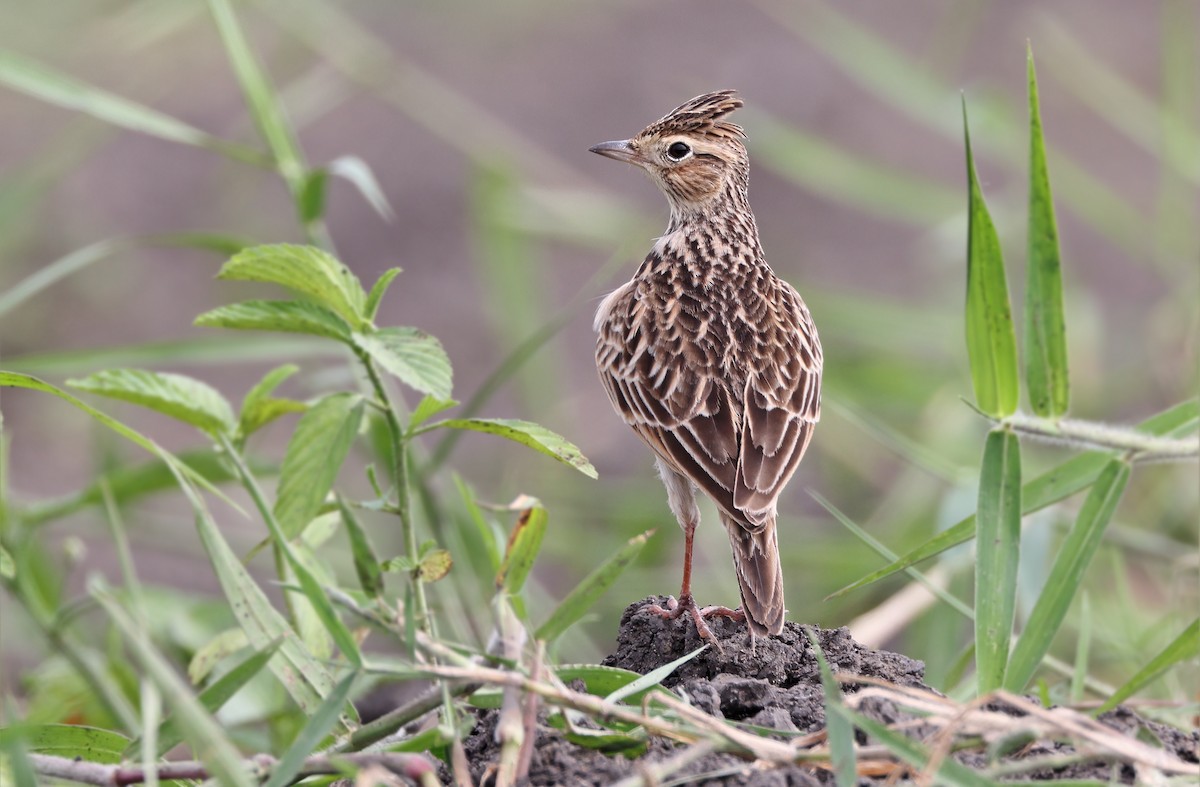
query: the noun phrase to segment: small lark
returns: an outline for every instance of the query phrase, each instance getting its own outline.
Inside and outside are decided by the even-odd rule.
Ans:
[[[658,239],[632,280],[603,299],[596,316],[598,371],[614,407],[654,453],[671,508],[686,536],[680,598],[655,611],[671,619],[689,611],[702,638],[714,638],[704,619],[715,614],[746,619],[752,635],[780,634],[786,613],[776,531],[777,499],[799,464],[819,418],[822,352],[811,315],[796,290],[778,277],[766,263],[747,196],[749,167],[743,129],[724,118],[744,104],[733,90],[705,94],[688,101],[630,139],[597,144],[590,151],[643,168],[666,195],[672,212],[666,233]],[[697,606],[690,589],[694,531],[700,518],[694,495],[697,488],[715,502],[730,539],[742,603],[741,610]]]

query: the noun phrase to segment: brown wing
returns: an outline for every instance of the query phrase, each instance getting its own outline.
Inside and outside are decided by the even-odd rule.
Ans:
[[[774,517],[778,496],[795,471],[807,447],[820,414],[820,394],[823,357],[815,327],[807,309],[795,290],[781,280],[779,326],[775,339],[758,343],[745,388],[738,469],[733,496],[735,506],[751,525],[758,526]]]

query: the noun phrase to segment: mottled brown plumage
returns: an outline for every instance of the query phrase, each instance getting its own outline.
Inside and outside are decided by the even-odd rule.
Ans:
[[[753,634],[779,634],[785,611],[776,532],[777,499],[802,458],[820,414],[821,347],[810,315],[798,293],[767,266],[747,197],[748,161],[742,128],[724,118],[743,104],[733,91],[719,91],[691,99],[629,140],[599,144],[590,150],[643,168],[665,193],[672,211],[669,224],[631,280],[604,299],[596,315],[597,342],[596,357],[600,377],[616,410],[654,452],[671,507],[685,533],[685,566],[680,598],[667,615],[691,612],[702,635],[707,635],[706,614],[744,614]],[[700,519],[693,494],[697,488],[714,501],[730,538],[742,601],[741,613],[718,607],[698,609],[691,595],[690,578],[693,531]]]

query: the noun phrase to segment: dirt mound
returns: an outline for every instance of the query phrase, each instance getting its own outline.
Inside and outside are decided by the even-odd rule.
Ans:
[[[817,663],[803,626],[789,622],[781,636],[750,640],[744,624],[719,618],[709,622],[720,643],[720,651],[710,648],[681,667],[663,683],[696,707],[716,717],[779,730],[782,740],[825,727],[824,702]],[[567,741],[559,731],[541,723],[526,785],[605,785],[640,773],[645,764],[661,761],[679,752],[680,746],[659,738],[651,739],[646,755],[634,760],[581,747]],[[616,650],[603,663],[645,674],[694,650],[701,645],[690,619],[665,620],[642,609],[665,599],[649,598],[629,606],[621,619]],[[794,765],[762,767],[730,753],[711,753],[672,773],[670,779],[690,778],[704,784],[769,786],[833,784],[833,774],[817,767]],[[826,630],[811,628],[835,672],[880,679],[899,686],[933,691],[922,684],[923,664],[901,655],[870,649],[854,641],[846,629]],[[1072,756],[1075,751],[1069,743],[1032,741],[1016,748],[1009,760],[1060,755],[1061,764],[1020,776],[1039,780],[1092,779],[1132,783],[1138,775],[1134,767],[1105,756],[1090,760]],[[1164,754],[1196,764],[1200,733],[1187,734],[1143,719],[1123,708],[1099,718],[1108,727],[1132,738],[1156,738]],[[499,750],[495,739],[496,711],[485,711],[464,745],[476,784],[489,784]],[[918,718],[889,701],[872,699],[859,704],[858,712],[885,725]],[[984,753],[966,748],[952,755],[966,766],[980,768],[989,765]],[[996,703],[989,708],[1011,716],[1023,716],[1023,711]],[[928,736],[933,730],[927,725],[916,725],[907,734]],[[894,769],[877,777],[880,783],[896,776]],[[851,695],[860,687],[849,685],[842,690]],[[875,780],[871,777],[860,776],[860,785]],[[858,731],[859,743],[867,743],[866,736]]]

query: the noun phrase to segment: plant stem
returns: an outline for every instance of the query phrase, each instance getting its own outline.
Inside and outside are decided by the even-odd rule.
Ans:
[[[1200,454],[1200,437],[1184,438],[1159,437],[1132,428],[1115,426],[1103,423],[1071,419],[1049,419],[1018,412],[996,422],[1023,436],[1069,445],[1084,450],[1104,450],[1125,452],[1128,461],[1178,461],[1198,458]]]

